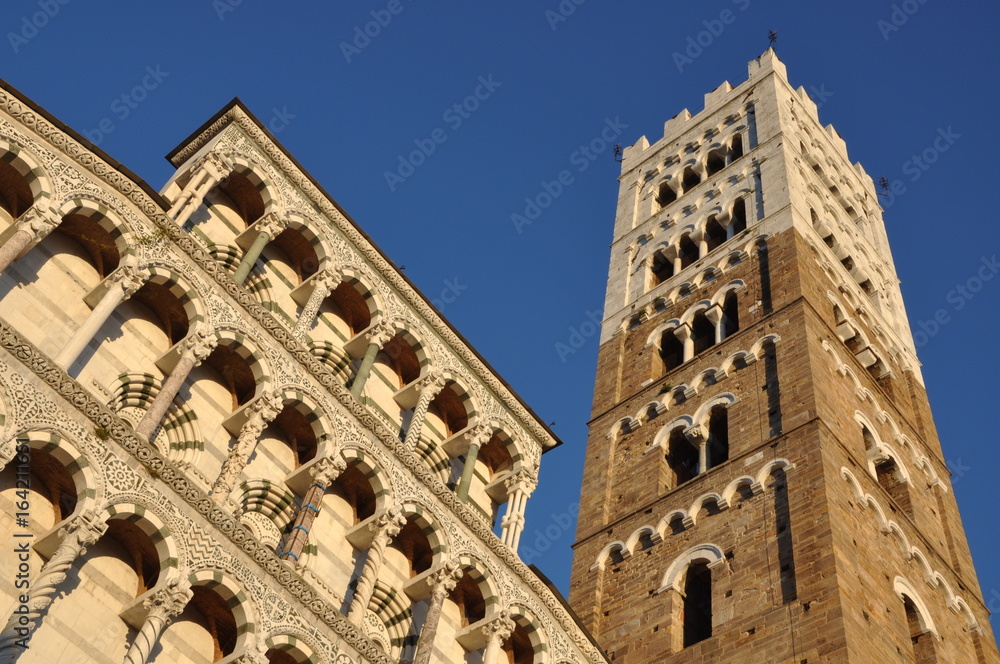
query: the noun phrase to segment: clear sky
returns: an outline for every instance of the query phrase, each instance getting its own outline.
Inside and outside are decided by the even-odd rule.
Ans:
[[[1000,373],[996,331],[1000,325],[1000,279],[994,278],[1000,249],[993,206],[1000,141],[996,126],[999,4],[972,0],[839,1],[709,0],[694,2],[578,0],[484,3],[420,0],[374,0],[346,3],[203,0],[116,3],[79,0],[6,0],[0,9],[4,33],[0,76],[159,189],[172,172],[163,156],[236,95],[242,100],[460,330],[567,444],[543,458],[541,486],[531,500],[521,552],[566,591],[597,347],[590,320],[602,310],[619,172],[609,149],[582,159],[576,151],[612,124],[626,146],[645,134],[653,141],[662,136],[663,122],[684,108],[700,111],[704,94],[726,80],[736,85],[746,77],[746,62],[765,50],[772,29],[793,85],[805,85],[847,143],[852,159],[906,188],[886,209],[886,223],[909,314],[938,426],[988,605],[1000,610],[1000,562],[994,500],[1000,460],[995,382]],[[516,228],[511,219],[561,171],[570,168],[575,178],[531,224]],[[932,149],[941,133],[951,136],[945,151]],[[933,163],[913,160],[931,148]],[[430,156],[408,159],[421,144]]]

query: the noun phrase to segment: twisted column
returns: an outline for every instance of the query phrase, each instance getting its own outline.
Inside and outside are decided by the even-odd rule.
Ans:
[[[525,522],[526,502],[537,485],[537,481],[534,475],[525,469],[512,475],[505,480],[508,496],[506,512],[502,522],[501,541],[516,553]]]
[[[212,152],[206,155],[192,167],[192,175],[188,183],[183,189],[167,214],[179,225],[183,225],[200,205],[207,194],[232,171],[232,164],[228,159],[217,153]]]
[[[165,416],[168,409],[192,370],[210,355],[217,345],[218,340],[206,326],[197,326],[181,343],[181,358],[164,382],[150,406],[134,431],[148,441]]]
[[[231,449],[218,477],[210,490],[210,494],[216,502],[223,503],[231,493],[235,483],[247,464],[263,431],[278,416],[284,405],[280,392],[267,392],[247,407],[249,414],[247,421],[243,424],[236,442]]]
[[[41,209],[36,205],[25,211],[14,223],[16,230],[0,247],[0,273],[7,269],[29,246],[32,242],[41,240],[57,227],[61,220],[54,209]]]
[[[416,447],[429,406],[432,401],[446,385],[445,379],[437,372],[433,371],[422,378],[418,379],[417,386],[419,397],[404,440],[405,445],[411,449]]]
[[[428,664],[432,655],[434,642],[442,611],[444,601],[450,592],[454,590],[464,573],[457,561],[453,560],[447,562],[443,568],[433,573],[427,580],[428,584],[432,586],[431,596],[426,616],[419,636],[413,664]]]
[[[319,273],[312,278],[313,289],[296,323],[292,333],[295,338],[301,340],[312,327],[315,322],[318,312],[324,300],[335,290],[342,280],[342,276],[334,270],[328,268]]]
[[[284,559],[291,558],[298,562],[302,552],[308,542],[310,529],[312,524],[322,508],[323,497],[328,487],[347,467],[347,461],[336,452],[334,456],[322,459],[316,462],[310,469],[313,482],[303,498],[302,503],[295,517],[294,524],[279,556]]]
[[[154,593],[142,603],[148,610],[147,616],[139,632],[125,656],[124,664],[146,664],[148,658],[170,620],[180,614],[193,597],[190,584],[185,578],[171,582]]]
[[[75,517],[59,530],[60,544],[51,558],[42,566],[37,577],[31,583],[27,602],[21,603],[10,618],[0,636],[0,663],[6,664],[15,660],[30,637],[42,615],[50,605],[58,586],[65,580],[67,571],[77,558],[86,553],[86,547],[93,545],[107,531],[107,525],[96,512],[88,511]]]
[[[251,245],[244,254],[238,267],[233,276],[235,282],[242,285],[264,249],[271,239],[281,233],[287,225],[287,220],[281,218],[273,212],[266,215],[255,223],[257,234]]]
[[[474,475],[475,467],[479,451],[481,447],[489,442],[493,434],[493,429],[487,425],[480,425],[472,432],[471,441],[466,456],[460,480],[456,490],[457,497],[463,502],[467,501],[472,479]]]
[[[378,351],[395,336],[397,330],[388,323],[383,321],[377,324],[367,331],[365,336],[369,341],[368,347],[350,388],[350,393],[359,400],[364,387],[369,377],[377,355]]]
[[[348,611],[348,619],[356,625],[360,625],[373,595],[376,581],[384,560],[385,549],[405,524],[406,520],[396,507],[387,511],[375,519],[369,526],[374,535]]]
[[[508,612],[503,611],[499,617],[491,621],[482,627],[482,632],[487,638],[487,643],[484,649],[483,660],[483,664],[498,664],[498,658],[501,652],[503,644],[510,638],[514,631],[515,625],[511,619]]]
[[[107,279],[108,288],[99,302],[56,357],[55,362],[65,370],[69,369],[86,346],[94,337],[116,308],[141,288],[150,275],[149,271],[138,267],[138,258],[130,254],[120,267],[113,272]]]

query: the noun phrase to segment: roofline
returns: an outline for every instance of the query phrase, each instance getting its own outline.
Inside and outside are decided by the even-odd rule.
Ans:
[[[7,81],[0,78],[0,88],[12,95],[46,120],[68,135],[111,166],[135,184],[161,207],[164,212],[168,210],[170,206],[167,200],[144,180],[71,127],[61,121],[37,103],[25,95]]]
[[[578,615],[569,604],[565,597],[545,574],[534,564],[529,564],[527,567],[555,597],[577,626],[590,642],[604,657],[608,662],[610,660],[606,651],[584,624]]]
[[[553,432],[549,426],[520,396],[465,337],[451,323],[395,263],[353,218],[297,160],[294,156],[248,108],[239,97],[235,97],[166,155],[166,159],[176,168],[181,164],[174,163],[174,158],[186,147],[227,114],[238,107],[292,163],[355,229],[416,293],[473,354],[500,382],[556,443],[550,447],[541,446],[543,454],[562,445],[563,441]]]

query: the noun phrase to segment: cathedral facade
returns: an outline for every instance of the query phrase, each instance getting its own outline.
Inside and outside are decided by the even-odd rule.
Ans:
[[[176,173],[158,192],[8,85],[0,93],[0,526],[6,538],[0,561],[0,661],[25,663],[191,663],[316,664],[457,662],[563,664],[605,661],[601,653],[546,581],[516,557],[527,501],[536,485],[541,455],[560,442],[238,100],[225,108],[168,155]]]
[[[569,602],[614,663],[896,663],[996,664],[1000,660],[936,432],[872,179],[848,158],[846,144],[832,126],[823,126],[806,91],[789,86],[784,66],[770,50],[749,64],[749,78],[734,89],[728,82],[705,96],[705,109],[693,116],[686,110],[666,122],[663,136],[651,144],[645,137],[624,151]]]

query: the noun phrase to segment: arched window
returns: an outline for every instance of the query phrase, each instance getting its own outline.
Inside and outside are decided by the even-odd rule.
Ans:
[[[674,488],[694,478],[698,473],[698,451],[690,442],[684,434],[682,428],[678,427],[671,432],[668,442],[668,450],[665,457],[671,475],[668,479],[669,484],[668,489]]]
[[[706,350],[715,344],[715,327],[707,317],[704,312],[699,312],[694,318],[691,325],[694,344],[694,354],[696,355]]]
[[[659,188],[658,194],[656,199],[661,208],[673,202],[677,199],[677,195],[673,188],[668,183],[662,183]]]
[[[733,138],[730,149],[729,158],[731,163],[744,156],[743,138],[742,134],[736,134]]]
[[[34,203],[31,188],[24,176],[13,166],[0,158],[0,212],[0,221],[13,221],[22,215]],[[0,223],[0,229],[4,225]]]
[[[713,151],[708,156],[706,166],[708,175],[710,176],[722,170],[726,164],[724,154],[717,151]]]
[[[740,199],[735,202],[732,211],[732,218],[730,222],[730,225],[733,230],[733,235],[745,231],[747,227],[747,222],[746,205],[744,199]]]
[[[681,269],[686,268],[698,260],[699,256],[699,251],[698,247],[688,235],[684,235],[680,240],[679,244],[678,253],[681,259]]]
[[[707,246],[707,250],[710,252],[725,242],[727,238],[726,231],[713,215],[707,222],[705,230],[705,238]]]
[[[672,330],[668,330],[662,335],[659,354],[662,362],[664,372],[668,372],[680,366],[684,361],[684,352],[683,343],[677,337]]]
[[[651,273],[651,288],[662,283],[674,275],[674,268],[673,261],[667,258],[661,250],[654,254],[650,265]]]
[[[867,426],[862,425],[862,434],[865,447],[865,451],[874,449],[876,446],[876,441],[872,433]]]
[[[682,182],[684,191],[686,192],[701,183],[701,177],[691,167],[687,167],[684,172]]]
[[[709,469],[719,465],[729,460],[729,439],[728,410],[724,405],[719,405],[712,408],[709,419],[707,447],[707,465]]]
[[[684,585],[683,612],[683,647],[686,648],[712,637],[712,585],[711,572],[706,562],[700,561],[690,565],[686,573]]]
[[[938,661],[935,653],[934,634],[924,627],[924,622],[921,618],[920,611],[910,597],[903,595],[904,610],[907,623],[907,627],[912,649],[913,662],[917,664],[931,664]]]
[[[875,465],[876,476],[879,484],[898,506],[899,505],[908,516],[914,516],[906,479],[897,465],[895,460],[890,457]]]
[[[726,296],[723,303],[722,334],[722,338],[724,339],[739,331],[740,327],[738,304],[738,298],[735,291],[730,291]]]

